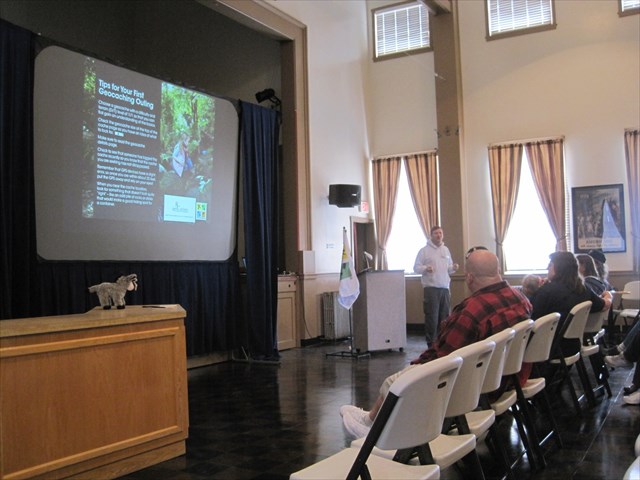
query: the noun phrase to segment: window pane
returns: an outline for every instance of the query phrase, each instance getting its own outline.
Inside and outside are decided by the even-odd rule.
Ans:
[[[487,0],[488,4],[489,35],[517,30],[525,29],[545,25],[551,25],[553,21],[552,5],[551,0]]]
[[[640,0],[621,0],[621,11],[623,12],[635,9],[640,9]]]
[[[404,270],[408,273],[412,273],[416,256],[418,252],[426,243],[426,239],[419,224],[411,198],[404,165],[402,161],[400,176],[397,201],[391,233],[387,246],[387,253],[388,267],[392,270]]]
[[[503,246],[507,272],[517,272],[537,270],[546,270],[549,262],[549,255],[555,251],[556,241],[537,194],[526,156],[526,152],[523,153],[522,169],[516,206]]]
[[[374,13],[376,41],[376,57],[422,48],[429,47],[429,36],[427,11],[423,4],[410,4],[402,6],[379,10]]]

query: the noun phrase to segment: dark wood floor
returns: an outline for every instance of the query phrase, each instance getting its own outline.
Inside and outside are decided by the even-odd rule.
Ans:
[[[375,398],[380,383],[388,374],[398,370],[419,354],[425,346],[421,335],[410,334],[405,351],[376,352],[369,357],[357,359],[326,356],[327,353],[346,351],[349,343],[328,343],[282,352],[280,365],[233,362],[189,370],[190,428],[186,455],[122,477],[129,480],[245,479],[266,480],[288,479],[290,473],[337,452],[349,443],[339,415],[339,407],[344,404],[370,405]],[[633,449],[635,440],[640,431],[640,407],[627,405],[622,401],[622,387],[631,382],[632,371],[617,369],[611,372],[612,397],[597,396],[598,405],[581,416],[576,415],[567,397],[557,394],[553,396],[553,403],[565,447],[560,451],[553,440],[546,445],[547,468],[532,473],[525,455],[516,466],[516,479],[620,479],[635,457]],[[495,466],[484,447],[478,447],[488,479],[494,477]],[[441,478],[455,480],[463,478],[461,470],[454,466],[442,471]],[[515,434],[510,436],[514,451],[520,448]]]

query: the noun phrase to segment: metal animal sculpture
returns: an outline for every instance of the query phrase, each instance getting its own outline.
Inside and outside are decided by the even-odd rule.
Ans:
[[[119,309],[125,309],[125,302],[124,298],[127,291],[137,290],[137,274],[131,274],[129,275],[119,277],[115,283],[105,282],[89,287],[89,292],[98,294],[100,305],[105,309],[109,309],[113,306],[115,306]]]

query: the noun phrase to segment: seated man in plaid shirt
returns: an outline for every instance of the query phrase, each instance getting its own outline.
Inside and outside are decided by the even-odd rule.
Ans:
[[[340,411],[345,427],[349,433],[358,438],[366,436],[394,380],[412,367],[447,355],[460,348],[481,340],[530,318],[532,308],[528,299],[502,279],[499,270],[499,263],[496,255],[490,252],[484,247],[474,247],[468,251],[465,257],[465,281],[472,294],[456,306],[441,326],[437,339],[429,349],[424,352],[406,368],[388,377],[381,386],[379,396],[371,410],[367,411],[352,405],[341,406]]]

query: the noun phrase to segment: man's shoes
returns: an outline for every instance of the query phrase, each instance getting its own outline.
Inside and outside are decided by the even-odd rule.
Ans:
[[[640,390],[636,390],[635,392],[628,394],[630,395],[625,395],[623,398],[624,402],[631,405],[640,405]]]
[[[342,418],[350,412],[356,412],[363,411],[363,409],[359,407],[352,405],[344,405],[340,407],[340,414]]]
[[[633,366],[633,362],[628,361],[622,353],[617,355],[607,356],[603,357],[606,364],[611,367],[630,368]]]
[[[632,383],[632,384],[628,386],[623,388],[624,395],[627,396],[637,391],[638,391],[638,386]]]
[[[371,428],[372,422],[369,418],[369,412],[359,409],[355,410],[351,409],[341,409],[341,411],[344,427],[349,433],[356,438],[362,438],[367,436]]]

